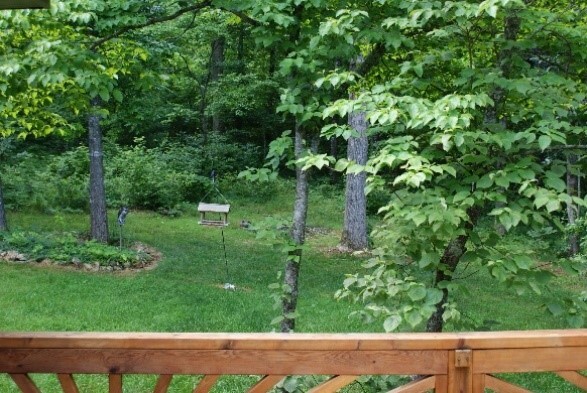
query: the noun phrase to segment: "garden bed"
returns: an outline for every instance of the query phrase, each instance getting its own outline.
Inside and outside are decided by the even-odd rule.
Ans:
[[[93,272],[118,272],[149,269],[153,269],[161,258],[161,253],[152,247],[140,242],[136,242],[129,246],[121,248],[116,246],[103,244],[97,242],[85,240],[72,233],[58,234],[43,234],[31,232],[0,233],[0,261],[11,263],[22,263],[37,264],[41,266],[51,266]]]

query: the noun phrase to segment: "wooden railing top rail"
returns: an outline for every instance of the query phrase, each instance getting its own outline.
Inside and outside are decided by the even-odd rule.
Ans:
[[[426,378],[394,389],[391,393],[419,393],[434,389],[436,393],[483,393],[486,388],[505,393],[525,393],[530,392],[496,377],[495,373],[514,372],[554,372],[572,384],[587,391],[587,378],[579,371],[587,369],[587,329],[572,330],[551,330],[459,333],[340,334],[226,333],[121,333],[63,332],[0,332],[0,373],[7,373],[23,393],[41,393],[30,374],[56,374],[65,393],[79,393],[74,376],[78,374],[107,374],[109,379],[109,393],[122,393],[123,374],[159,374],[153,393],[166,393],[174,375],[204,375],[192,391],[196,393],[208,392],[222,375],[259,375],[260,379],[249,391],[255,393],[267,392],[286,375],[309,374],[332,375],[331,379],[310,391],[314,393],[333,392],[357,379],[361,375],[420,375]]]
[[[292,334],[278,333],[154,333],[132,332],[0,332],[0,348],[66,348],[159,349],[235,350],[239,349],[272,350],[351,350],[355,351],[384,350],[444,350],[467,349],[508,349],[587,346],[587,329],[567,330],[504,331],[490,332],[442,333],[399,333],[389,334],[367,333],[340,333],[334,334],[324,333],[296,333]]]

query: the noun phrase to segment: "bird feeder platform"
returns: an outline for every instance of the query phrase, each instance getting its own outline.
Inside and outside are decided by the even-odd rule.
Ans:
[[[199,213],[200,211],[200,221],[198,222],[200,225],[217,226],[228,226],[228,216],[230,209],[230,204],[203,203],[199,203],[198,208]],[[210,216],[215,216],[213,215],[218,215],[218,219],[210,219]],[[208,213],[208,217],[206,216]]]

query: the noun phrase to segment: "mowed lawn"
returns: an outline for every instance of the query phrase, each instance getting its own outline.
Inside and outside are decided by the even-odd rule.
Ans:
[[[256,239],[255,233],[238,227],[241,219],[257,222],[269,214],[288,218],[292,202],[284,195],[263,203],[243,202],[233,205],[230,219],[231,225],[223,230],[199,226],[195,215],[187,214],[177,218],[164,217],[155,213],[131,211],[124,229],[125,239],[147,243],[159,250],[163,257],[154,269],[128,273],[96,273],[30,264],[0,263],[0,331],[143,331],[166,332],[268,332],[279,327],[269,324],[278,314],[269,284],[277,282],[277,273],[283,269],[284,261],[281,253],[265,241]],[[335,248],[339,238],[342,219],[342,204],[339,198],[330,199],[321,194],[312,194],[308,221],[310,229],[301,269],[298,332],[347,332],[382,331],[381,323],[366,325],[356,318],[349,318],[349,314],[361,306],[334,299],[334,293],[342,284],[345,274],[361,270],[361,257],[338,253]],[[565,321],[546,314],[542,306],[544,298],[531,293],[517,295],[494,283],[487,274],[480,272],[466,280],[470,293],[461,296],[464,318],[482,323],[480,329],[513,330],[565,327]],[[80,214],[45,215],[34,213],[11,213],[9,217],[12,229],[86,231],[88,223],[87,216]],[[542,376],[516,377],[519,382],[536,391],[578,392],[550,376]],[[564,292],[581,288],[581,280],[562,277],[552,285],[552,291]],[[86,392],[101,391],[102,379],[82,379],[81,384],[87,383]],[[239,391],[238,387],[247,383],[235,378],[219,391]],[[194,379],[179,378],[173,391],[185,391]],[[130,391],[139,393],[151,380],[137,379]],[[5,378],[0,378],[0,392],[10,392],[13,384]],[[228,281],[236,286],[236,291],[224,290],[223,285]],[[117,229],[112,211],[111,229],[115,236]],[[49,390],[54,382],[48,377],[47,385]],[[226,260],[222,241],[224,233]]]

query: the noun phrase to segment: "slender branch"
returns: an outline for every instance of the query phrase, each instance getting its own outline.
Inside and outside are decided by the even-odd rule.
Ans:
[[[144,28],[149,26],[168,21],[173,20],[187,13],[201,10],[212,5],[212,0],[205,0],[200,3],[179,9],[179,10],[172,14],[161,17],[153,18],[150,19],[145,22],[126,26],[115,32],[96,41],[90,45],[90,50],[94,50],[103,44],[124,34],[130,31]]]

